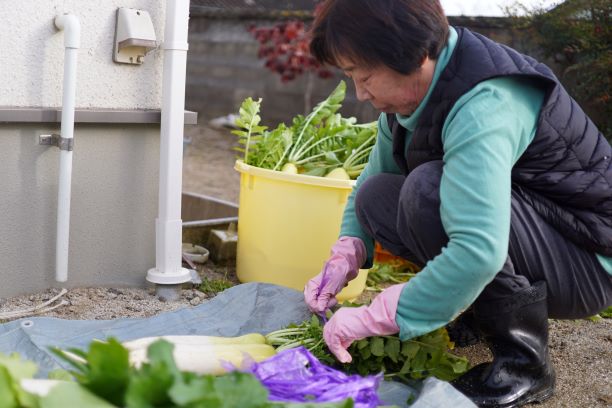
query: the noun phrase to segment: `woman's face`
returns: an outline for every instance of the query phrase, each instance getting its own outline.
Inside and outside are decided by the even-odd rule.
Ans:
[[[348,77],[352,79],[355,85],[357,100],[370,102],[374,108],[386,113],[398,113],[405,116],[410,116],[416,109],[426,94],[432,81],[435,65],[435,61],[426,57],[420,68],[416,71],[408,75],[399,73],[383,65],[372,68],[363,67],[342,58],[339,62],[339,66]]]

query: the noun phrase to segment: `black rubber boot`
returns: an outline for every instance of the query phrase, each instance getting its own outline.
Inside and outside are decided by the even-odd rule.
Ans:
[[[548,352],[548,320],[546,297],[546,287],[543,281],[502,300],[475,304],[474,315],[482,336],[490,348],[494,358],[492,362],[478,365],[453,382],[453,386],[469,398],[480,407],[518,407],[528,403],[545,401],[554,394],[555,376]]]

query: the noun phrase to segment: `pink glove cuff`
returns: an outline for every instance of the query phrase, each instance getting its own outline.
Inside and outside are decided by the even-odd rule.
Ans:
[[[346,349],[355,341],[366,337],[390,335],[400,331],[395,319],[400,296],[405,284],[398,284],[390,287],[379,294],[369,306],[363,306],[356,308],[339,308],[324,327],[323,337],[331,352],[342,362],[350,362],[352,358]]]
[[[387,288],[373,300],[366,310],[367,319],[375,331],[377,335],[391,335],[399,332],[399,327],[396,322],[396,315],[400,296],[405,284],[397,284]]]
[[[347,261],[349,267],[348,269],[349,273],[346,277],[347,282],[357,277],[358,271],[365,262],[367,258],[367,253],[365,245],[361,239],[355,237],[343,236],[338,239],[338,240],[331,249],[331,259],[341,257]]]

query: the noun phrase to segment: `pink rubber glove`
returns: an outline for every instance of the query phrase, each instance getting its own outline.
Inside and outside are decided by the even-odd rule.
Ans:
[[[321,314],[337,303],[335,296],[346,286],[348,282],[356,277],[361,266],[365,263],[367,256],[366,248],[362,240],[358,238],[344,236],[346,237],[340,237],[331,249],[331,256],[326,262],[321,272],[307,283],[304,290],[304,294],[305,300],[310,310],[317,314]]]
[[[369,306],[362,306],[357,308],[349,307],[341,308],[336,311],[324,327],[323,337],[329,349],[341,363],[351,363],[352,358],[347,349],[354,341],[373,336],[381,336],[394,334],[399,332],[399,328],[396,323],[395,318],[400,295],[405,283],[391,286],[379,294]]]

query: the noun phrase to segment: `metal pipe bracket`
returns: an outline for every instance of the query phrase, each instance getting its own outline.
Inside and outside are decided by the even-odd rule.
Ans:
[[[73,150],[73,146],[74,138],[64,138],[59,134],[44,134],[39,136],[39,144],[44,145],[57,146],[60,150],[71,151]]]

